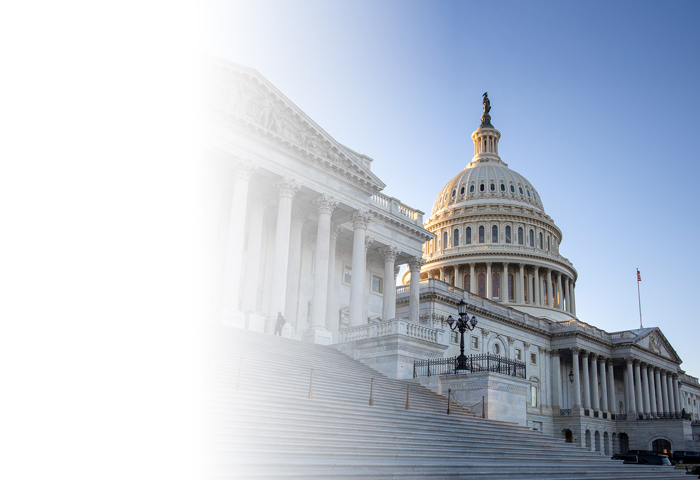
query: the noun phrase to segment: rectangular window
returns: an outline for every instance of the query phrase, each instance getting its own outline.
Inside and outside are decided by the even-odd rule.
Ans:
[[[537,354],[533,353],[531,353],[531,364],[533,365],[537,365]]]
[[[515,351],[515,359],[518,361],[522,361],[522,350],[518,348],[516,348]]]
[[[450,339],[451,343],[455,343],[455,345],[458,341],[457,336],[458,335],[457,332],[451,332],[450,335]]]
[[[471,336],[471,348],[475,350],[478,350],[479,348],[479,340],[477,336]]]
[[[372,274],[371,289],[373,293],[382,294],[383,292],[383,280],[382,278]]]
[[[344,268],[343,279],[343,283],[349,285],[351,284],[352,269],[351,267],[346,265]]]

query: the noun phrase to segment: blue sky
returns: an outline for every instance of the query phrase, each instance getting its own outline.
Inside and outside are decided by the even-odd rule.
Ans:
[[[700,3],[691,1],[651,2],[646,1],[586,2],[259,1],[211,2],[202,18],[201,47],[209,53],[255,68],[340,142],[375,159],[372,170],[388,185],[384,192],[426,212],[426,219],[438,191],[472,159],[471,134],[479,125],[482,92],[490,92],[492,123],[502,134],[500,152],[502,159],[536,186],[547,211],[564,233],[561,251],[578,269],[577,306],[579,319],[610,331],[639,327],[636,268],[642,272],[641,292],[644,326],[659,326],[683,359],[686,371],[700,376],[700,352],[697,348],[698,312],[694,307],[700,262],[696,243],[700,240],[697,201],[700,156],[695,147],[700,108]]]

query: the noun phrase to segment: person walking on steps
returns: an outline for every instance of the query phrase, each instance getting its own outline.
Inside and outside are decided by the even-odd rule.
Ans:
[[[286,321],[281,312],[278,312],[277,321],[274,334],[275,335],[280,334],[278,335],[282,336],[282,330],[286,322]]]

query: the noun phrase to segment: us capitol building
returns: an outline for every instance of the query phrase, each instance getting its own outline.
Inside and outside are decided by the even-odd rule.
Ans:
[[[547,214],[537,189],[499,157],[500,132],[491,124],[490,101],[484,93],[482,122],[473,134],[474,157],[439,190],[429,216],[381,192],[386,185],[372,172],[373,159],[339,143],[255,70],[213,57],[204,59],[206,127],[202,206],[207,213],[201,232],[207,256],[205,276],[212,281],[203,302],[211,322],[273,335],[279,312],[286,318],[282,336],[332,346],[390,377],[418,383],[445,395],[449,389],[464,405],[482,403],[484,417],[518,423],[607,455],[632,448],[663,450],[699,450],[700,384],[681,369],[681,359],[658,327],[608,332],[576,316],[576,268],[560,251],[563,233]],[[451,358],[460,354],[459,335],[449,328],[447,317],[457,318],[460,301],[479,324],[464,334],[464,352],[470,359],[470,368],[455,374]],[[408,267],[396,288],[399,267],[405,263]]]

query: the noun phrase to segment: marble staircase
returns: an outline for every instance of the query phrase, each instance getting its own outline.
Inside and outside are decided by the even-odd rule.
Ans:
[[[404,381],[389,379],[373,369],[329,347],[227,327],[210,327],[203,340],[207,359],[202,416],[203,460],[208,479],[404,479],[657,479],[684,475],[668,467],[626,465],[548,436],[513,424],[483,419],[453,403],[450,416],[446,414],[447,399],[424,388]],[[374,378],[373,405],[369,406],[370,378]]]

